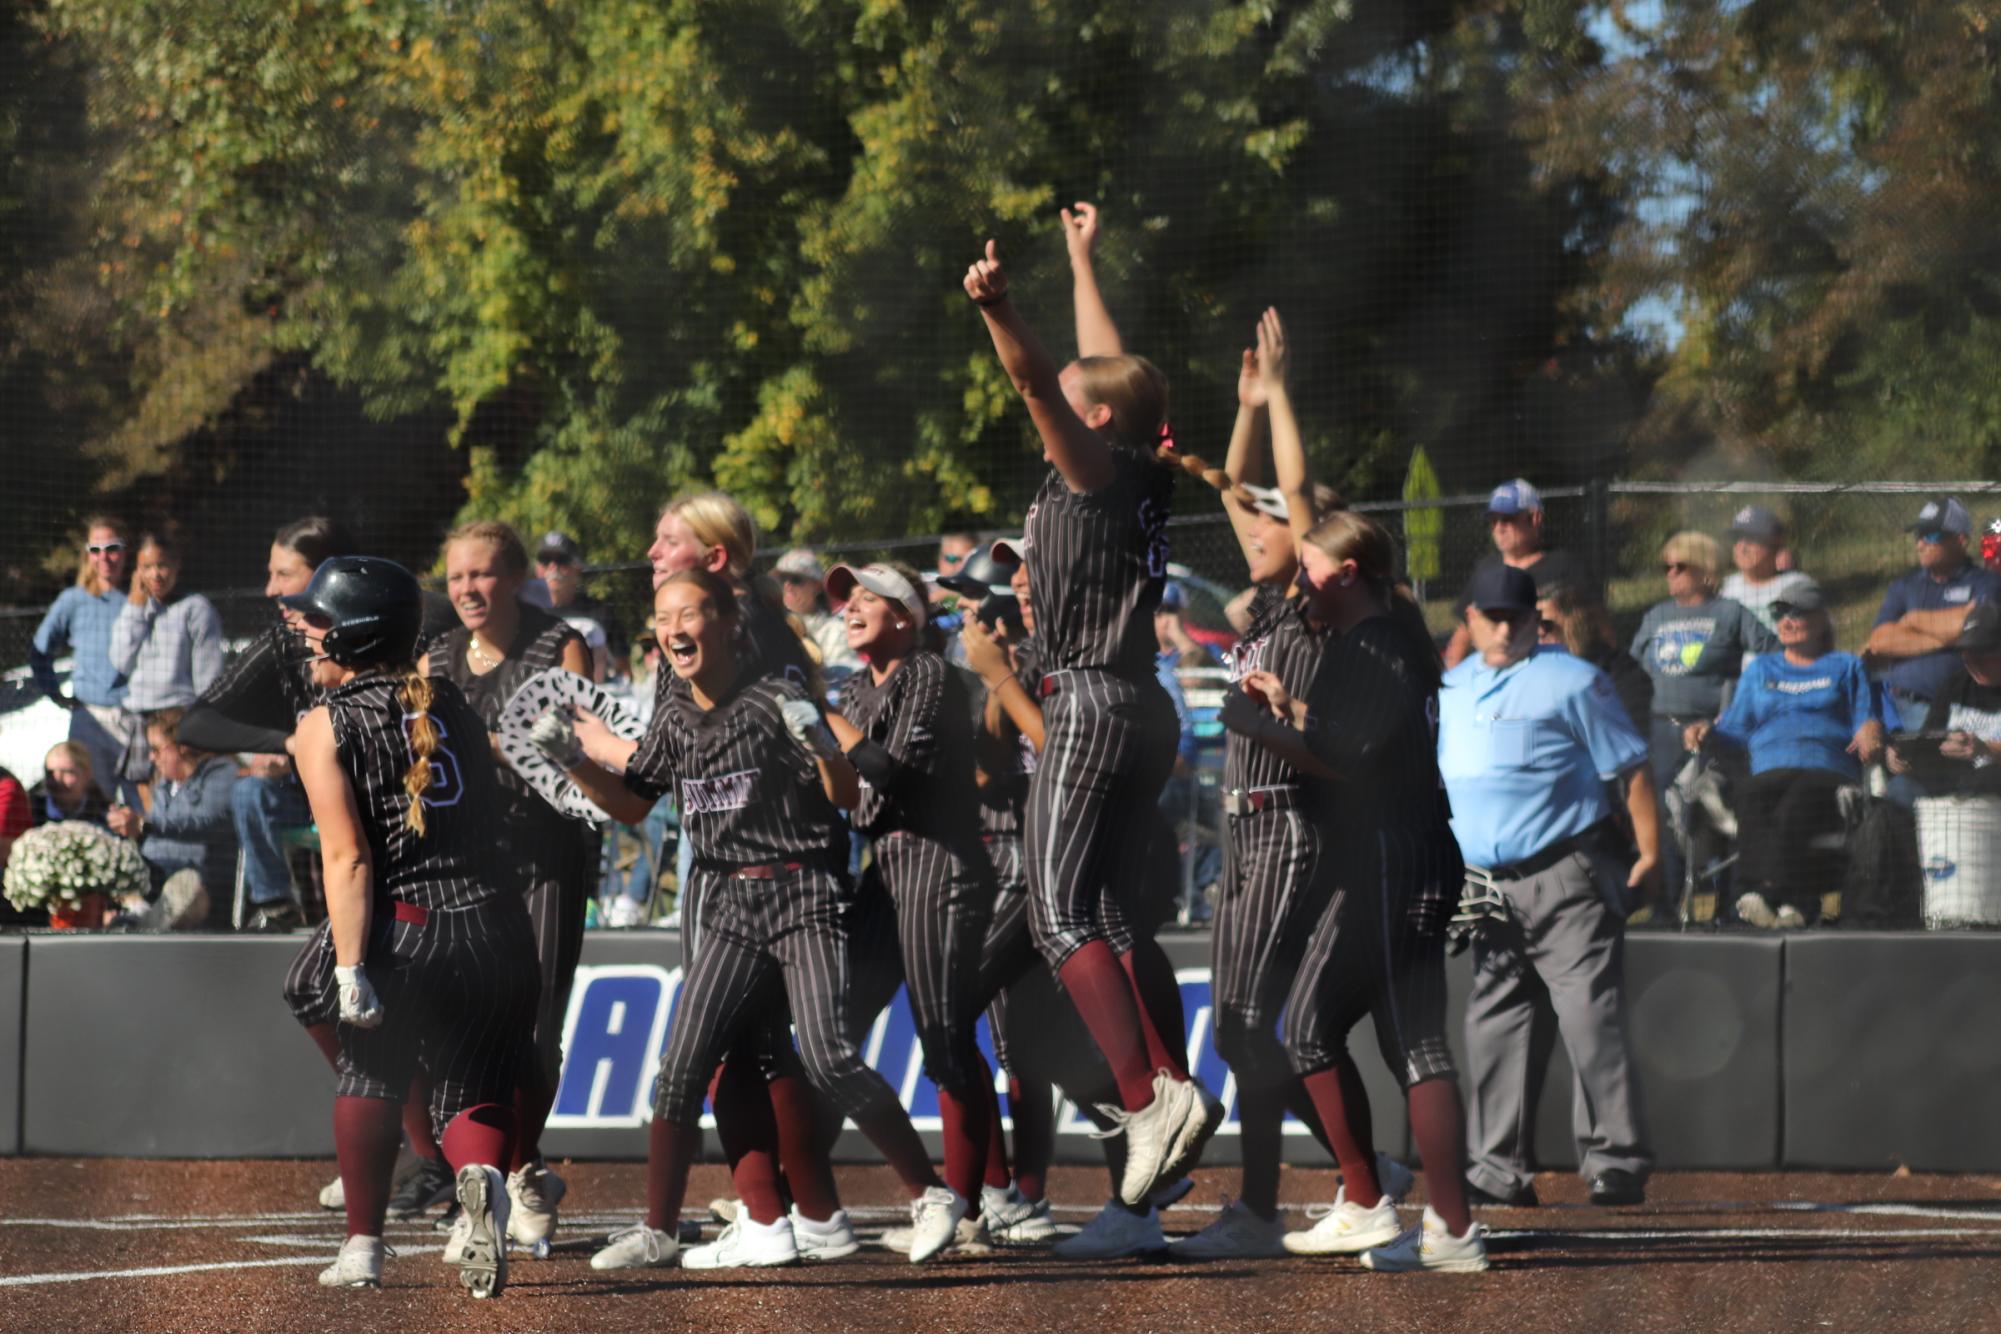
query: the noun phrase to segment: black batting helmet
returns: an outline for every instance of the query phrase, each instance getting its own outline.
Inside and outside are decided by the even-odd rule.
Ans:
[[[367,556],[333,556],[320,564],[305,592],[279,598],[281,606],[329,623],[321,649],[330,660],[344,667],[407,663],[415,658],[423,616],[423,599],[418,581],[405,567],[386,559]]]
[[[979,547],[969,554],[956,572],[937,578],[938,585],[967,597],[982,599],[991,594],[1011,594],[1010,581],[1019,562],[1004,560],[995,556],[990,547]]]

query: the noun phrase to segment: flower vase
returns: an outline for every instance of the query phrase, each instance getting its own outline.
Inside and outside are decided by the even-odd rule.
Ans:
[[[67,930],[84,930],[101,928],[109,901],[108,896],[100,892],[87,892],[76,906],[71,906],[61,900],[52,901],[48,907],[49,923],[52,929]]]

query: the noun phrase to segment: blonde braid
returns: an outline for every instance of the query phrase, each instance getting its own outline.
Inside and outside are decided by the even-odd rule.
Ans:
[[[432,756],[438,748],[439,738],[438,728],[428,713],[433,701],[433,686],[428,678],[412,669],[404,673],[398,697],[409,720],[408,734],[414,759],[404,777],[403,786],[411,801],[405,817],[405,827],[421,837],[426,833],[424,798],[433,782]]]

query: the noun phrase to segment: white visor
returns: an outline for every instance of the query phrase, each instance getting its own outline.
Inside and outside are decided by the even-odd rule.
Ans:
[[[886,565],[872,564],[859,568],[839,564],[828,571],[825,581],[826,594],[835,605],[845,605],[858,585],[889,601],[903,606],[912,616],[914,625],[920,627],[928,623],[928,604],[925,596],[902,575]]]

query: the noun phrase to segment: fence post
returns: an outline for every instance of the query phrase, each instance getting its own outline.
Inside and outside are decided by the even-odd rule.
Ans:
[[[1591,577],[1597,581],[1596,594],[1599,600],[1603,601],[1611,567],[1612,547],[1609,518],[1609,483],[1601,478],[1593,478],[1586,485],[1587,521]]]

